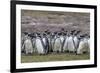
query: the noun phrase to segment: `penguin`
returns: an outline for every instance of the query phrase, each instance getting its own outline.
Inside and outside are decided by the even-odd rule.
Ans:
[[[22,32],[21,37],[21,53],[25,53],[24,44],[25,38],[26,38],[28,33],[26,32]]]
[[[73,37],[73,31],[71,31],[71,32],[68,36],[68,43],[67,47],[69,52],[71,53],[72,51],[74,54],[75,50],[75,47]]]
[[[49,53],[48,52],[49,47],[48,49],[48,47],[49,43],[45,33],[43,33],[42,39],[45,51],[45,54]]]
[[[51,41],[51,32],[48,31],[47,35],[48,45],[48,51],[51,52],[52,52]]]
[[[53,52],[61,53],[60,52],[62,51],[61,46],[62,46],[61,43],[60,34],[59,32],[56,36],[54,43],[54,47]]]
[[[88,38],[88,53],[90,53],[90,38]]]
[[[82,35],[81,38],[78,49],[77,50],[77,54],[81,54],[86,53],[89,51],[88,43],[88,39],[84,36],[86,35]]]
[[[73,40],[75,48],[75,54],[77,50],[79,45],[79,40],[77,36],[74,36]]]
[[[43,35],[42,39],[45,46],[47,45],[46,38],[46,34],[43,34]]]
[[[68,37],[67,33],[68,32],[64,33],[65,39],[64,38],[64,43],[62,44],[63,46],[63,52],[68,52]]]
[[[24,45],[23,47],[25,39],[25,36],[22,32],[23,36],[21,36],[21,53],[24,53]]]
[[[82,50],[84,46],[83,36],[84,37],[83,35],[80,35],[80,39],[79,46],[77,50],[77,54],[82,54]]]
[[[65,42],[64,41],[64,37],[63,33],[59,33],[62,35],[60,35],[61,43]]]
[[[56,33],[52,32],[51,39],[51,47],[52,51],[51,51],[52,53],[54,48],[54,44],[55,38],[56,40],[55,34]]]
[[[37,33],[37,35],[35,45],[37,49],[38,54],[42,55],[45,54],[45,51],[42,39],[41,38],[40,33]]]
[[[86,37],[84,37],[85,47],[86,48],[85,51],[86,53],[90,53],[90,39],[88,35],[88,34],[83,35]]]
[[[75,48],[75,54],[77,50],[79,45],[79,41],[78,36],[80,33],[80,31],[76,31],[74,34],[73,40]]]
[[[29,35],[29,34],[26,36],[25,37],[24,46],[23,44],[25,51],[26,56],[28,54],[32,54],[33,52],[33,48],[31,38]]]
[[[60,33],[61,45],[61,52],[63,52],[63,48],[65,37],[63,32]]]
[[[35,55],[37,53],[37,49],[35,45],[36,41],[36,36],[34,32],[32,35],[32,40],[33,52]]]

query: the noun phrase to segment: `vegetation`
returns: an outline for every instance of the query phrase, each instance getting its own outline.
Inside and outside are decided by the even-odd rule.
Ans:
[[[64,61],[77,60],[85,60],[90,59],[90,58],[89,54],[85,54],[79,55],[66,53],[57,54],[51,53],[52,54],[42,55],[33,55],[35,54],[31,55],[22,55],[21,58],[21,62],[24,63],[38,62],[42,62],[55,61]]]

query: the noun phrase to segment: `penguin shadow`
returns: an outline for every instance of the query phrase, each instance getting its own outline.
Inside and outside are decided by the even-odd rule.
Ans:
[[[89,52],[85,51],[83,51],[83,54],[89,54]]]

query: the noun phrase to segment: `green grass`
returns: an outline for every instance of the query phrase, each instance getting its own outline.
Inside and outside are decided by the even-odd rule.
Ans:
[[[44,55],[22,55],[21,58],[21,62],[24,63],[38,62],[42,62],[55,61],[64,61],[77,60],[85,60],[90,59],[90,58],[89,54],[84,54],[80,55],[70,54],[66,53],[56,54],[50,53],[52,54]]]

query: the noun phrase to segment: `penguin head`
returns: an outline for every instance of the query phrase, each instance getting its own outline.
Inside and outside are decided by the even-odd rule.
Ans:
[[[36,37],[34,32],[33,34],[32,32],[32,38],[35,38]]]
[[[79,30],[75,32],[74,34],[76,37],[79,33],[80,34],[81,31]]]
[[[88,34],[84,34],[85,38],[90,38],[90,35]]]
[[[78,30],[77,33],[78,34],[82,31]]]
[[[50,32],[48,30],[47,34],[50,35]]]
[[[73,31],[71,31],[69,35],[73,35]]]
[[[73,33],[77,30],[73,30],[70,32],[74,32]]]
[[[37,32],[37,36],[40,36],[40,34],[41,33]]]
[[[27,32],[22,32],[26,35],[29,33]]]
[[[32,37],[33,37],[31,33],[28,33],[28,38],[32,39]]]
[[[83,38],[79,37],[77,38],[80,40]]]
[[[46,33],[43,33],[44,38],[46,35]]]
[[[58,34],[56,33],[58,32],[54,32],[54,35]]]
[[[85,37],[84,34],[81,34],[80,37],[82,39]]]
[[[64,36],[68,35],[66,34],[68,33],[63,33]]]
[[[88,35],[88,38],[90,38],[90,35]]]
[[[77,30],[73,30],[71,32],[73,33]]]
[[[58,36],[61,36],[61,32],[58,32]]]
[[[44,31],[44,33],[47,33],[47,31]]]
[[[38,32],[38,37],[42,38],[41,37],[41,34],[39,33]]]

